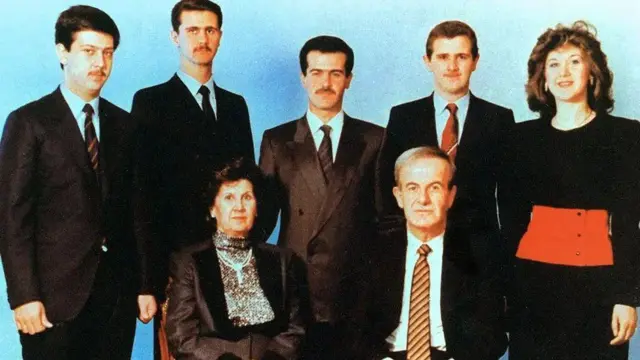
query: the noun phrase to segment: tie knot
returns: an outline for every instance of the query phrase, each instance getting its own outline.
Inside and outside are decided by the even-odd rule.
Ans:
[[[88,116],[92,116],[94,114],[94,110],[92,106],[91,105],[87,103],[88,104],[85,104],[82,110]]]
[[[451,114],[455,115],[457,111],[458,108],[456,104],[454,103],[450,103],[446,105],[446,107],[449,111]]]
[[[418,254],[421,256],[426,256],[431,252],[431,248],[426,244],[422,244],[418,249]]]
[[[198,93],[200,94],[204,97],[208,97],[210,93],[210,92],[209,88],[203,85],[199,88]]]
[[[320,129],[324,134],[326,136],[330,136],[331,130],[332,130],[331,126],[327,125],[322,125],[320,128]]]

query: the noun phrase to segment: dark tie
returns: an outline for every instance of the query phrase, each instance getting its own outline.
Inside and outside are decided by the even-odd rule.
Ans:
[[[428,245],[422,244],[418,250],[419,257],[414,268],[411,290],[408,329],[407,352],[407,360],[431,360],[430,316],[429,312],[430,298],[430,269],[427,260],[427,255],[431,250]]]
[[[197,92],[202,95],[202,106],[205,117],[210,125],[216,122],[216,116],[210,101],[210,91],[207,87],[203,85]]]
[[[457,152],[458,144],[458,129],[457,106],[453,103],[449,103],[446,107],[450,113],[443,132],[441,148],[449,155],[452,161],[455,161],[455,157]]]
[[[332,128],[328,125],[322,125],[320,129],[324,134],[323,138],[318,149],[318,156],[323,173],[325,181],[328,184],[330,181],[333,162],[332,155],[332,145],[330,135]]]
[[[86,114],[85,119],[84,130],[84,134],[85,142],[89,157],[92,168],[97,175],[99,168],[99,144],[95,129],[93,122],[93,117],[94,111],[93,107],[89,104],[85,104],[82,111]]]

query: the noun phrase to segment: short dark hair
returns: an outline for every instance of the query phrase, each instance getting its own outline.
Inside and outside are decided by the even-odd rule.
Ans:
[[[434,158],[444,160],[449,166],[451,170],[451,177],[448,186],[449,190],[453,187],[456,167],[449,155],[440,148],[431,146],[421,146],[409,149],[403,152],[396,160],[394,167],[394,177],[396,185],[398,186],[399,174],[403,166],[416,159],[423,158]]]
[[[587,89],[588,106],[597,112],[609,112],[613,109],[614,103],[612,92],[613,75],[608,66],[606,54],[602,51],[600,42],[596,37],[596,31],[594,27],[585,21],[580,20],[573,23],[570,27],[559,24],[554,28],[547,29],[538,39],[530,55],[528,62],[528,80],[525,86],[529,108],[533,111],[539,113],[543,116],[548,117],[555,115],[556,109],[555,99],[551,93],[545,89],[545,65],[547,57],[550,52],[568,43],[582,50],[588,58],[587,62],[590,68],[590,81]]]
[[[219,5],[215,3],[208,0],[182,0],[177,3],[174,6],[171,13],[171,21],[174,32],[178,32],[181,22],[180,18],[183,11],[208,11],[212,12],[217,16],[218,20],[218,26],[221,30],[222,27],[223,17],[221,9]]]
[[[213,170],[209,183],[207,191],[207,197],[210,206],[213,204],[221,186],[225,183],[238,181],[243,179],[247,180],[252,184],[255,197],[258,204],[259,205],[264,198],[265,184],[265,178],[262,172],[255,162],[245,157],[241,157],[230,160],[219,167]]]
[[[115,50],[118,46],[120,41],[120,34],[117,26],[111,17],[103,11],[97,8],[85,5],[75,5],[60,13],[55,25],[55,43],[63,45],[67,50],[70,50],[71,45],[75,39],[75,33],[87,30],[99,32],[112,36]]]
[[[479,49],[477,43],[477,38],[473,29],[467,24],[461,21],[452,20],[443,22],[435,26],[429,33],[426,43],[426,55],[430,60],[433,53],[433,43],[440,38],[446,38],[450,39],[459,36],[467,36],[471,42],[471,53],[473,58],[476,59],[479,53]]]
[[[304,75],[308,67],[307,55],[312,51],[318,51],[322,53],[342,53],[346,55],[345,72],[345,76],[350,76],[354,66],[354,53],[351,47],[343,40],[337,37],[324,35],[309,39],[303,46],[300,51],[299,58],[301,71]]]

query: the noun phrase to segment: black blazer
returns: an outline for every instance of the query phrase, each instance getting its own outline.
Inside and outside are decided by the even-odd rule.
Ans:
[[[218,259],[210,239],[204,243],[193,245],[172,256],[171,265],[172,281],[169,292],[166,332],[171,353],[178,359],[218,359],[222,356],[234,355],[241,359],[282,359],[293,360],[298,358],[301,341],[305,333],[300,309],[304,306],[305,299],[304,270],[300,260],[289,251],[267,244],[260,243],[253,247],[260,284],[275,314],[275,320],[263,324],[241,328],[234,327],[228,316]]]
[[[100,132],[100,183],[91,168],[85,144],[76,121],[58,88],[53,92],[12,112],[7,119],[0,147],[0,193],[3,197],[0,206],[0,251],[7,281],[9,302],[12,309],[27,302],[38,300],[43,302],[50,322],[67,321],[76,316],[84,305],[90,293],[101,252],[101,244],[103,237],[108,241],[109,252],[105,254],[121,264],[117,278],[131,291],[135,291],[136,253],[131,222],[130,196],[131,192],[131,154],[133,127],[128,114],[103,98],[99,99]]]
[[[213,169],[240,155],[254,160],[254,150],[248,111],[244,98],[214,85],[217,108],[217,119],[214,125],[207,123],[202,110],[184,83],[175,75],[165,83],[138,91],[133,98],[132,116],[139,124],[135,165],[135,188],[134,201],[136,237],[145,250],[142,265],[142,276],[143,290],[162,297],[168,276],[168,259],[170,252],[200,241],[211,232],[206,223],[209,205],[205,192]]]
[[[279,211],[281,215],[281,221],[278,245],[292,249],[307,264],[313,316],[316,321],[337,323],[351,320],[362,311],[356,300],[361,293],[358,288],[368,281],[368,245],[374,232],[375,215],[374,198],[374,178],[375,162],[383,132],[381,127],[345,115],[343,128],[333,167],[333,178],[329,186],[325,185],[315,145],[305,116],[266,131],[261,144],[260,166],[270,180],[273,198],[264,203],[273,205],[272,209],[261,214],[261,221],[266,221],[269,233],[273,228]]]
[[[488,102],[470,94],[469,106],[456,158],[456,175],[454,181],[458,188],[454,205],[449,211],[449,218],[454,226],[462,232],[477,233],[482,232],[490,235],[484,243],[474,244],[474,252],[479,259],[487,259],[492,264],[496,264],[501,244],[496,206],[496,187],[498,192],[498,199],[501,204],[504,195],[497,185],[501,178],[503,151],[508,132],[514,123],[514,116],[511,110]],[[377,165],[377,192],[378,213],[382,219],[401,218],[401,212],[392,193],[394,183],[394,165],[398,156],[406,150],[419,146],[430,146],[439,147],[436,131],[433,94],[427,97],[392,107]]]
[[[455,238],[445,232],[442,277],[441,300],[441,310],[447,353],[456,360],[497,360],[506,350],[507,342],[502,315],[504,303],[493,279],[484,277],[478,270],[476,264],[469,255],[463,239]],[[412,284],[404,284],[407,238],[407,228],[393,226],[380,231],[376,243],[376,255],[373,260],[374,275],[372,279],[367,308],[369,323],[365,330],[365,338],[369,341],[361,353],[363,359],[382,359],[389,349],[385,339],[397,328],[402,306],[403,288]],[[483,239],[472,239],[478,241]]]

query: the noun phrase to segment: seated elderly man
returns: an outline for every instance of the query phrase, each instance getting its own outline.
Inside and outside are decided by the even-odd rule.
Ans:
[[[439,360],[444,359],[467,360],[498,359],[506,350],[507,340],[502,324],[503,302],[492,279],[486,278],[469,254],[469,241],[482,241],[482,234],[456,233],[447,226],[447,212],[455,199],[456,187],[453,183],[454,167],[448,156],[438,148],[418,147],[406,151],[397,158],[394,171],[396,184],[392,190],[399,207],[403,209],[406,223],[381,226],[375,246],[376,257],[372,261],[374,277],[370,287],[368,310],[370,322],[364,335],[367,340],[362,352],[365,359]]]

